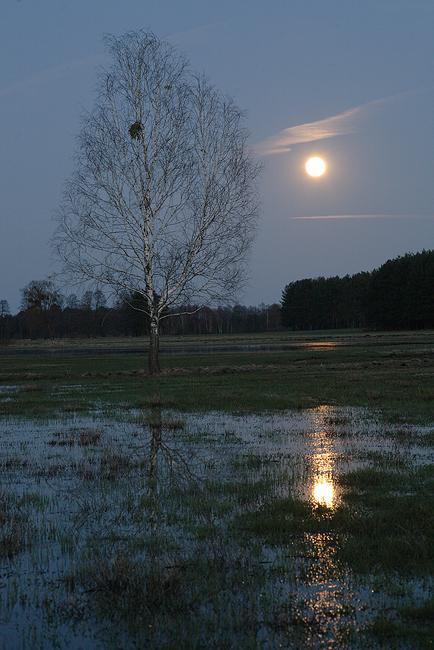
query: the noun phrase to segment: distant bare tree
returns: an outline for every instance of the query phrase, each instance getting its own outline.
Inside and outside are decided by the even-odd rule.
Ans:
[[[101,309],[105,307],[107,303],[106,298],[104,294],[100,289],[96,289],[93,296],[93,305],[95,310]]]
[[[47,311],[54,307],[62,307],[63,299],[51,280],[41,280],[39,281],[32,281],[25,287],[21,290],[22,296],[22,301],[21,306],[23,310],[32,309],[37,309],[41,311]]]
[[[89,312],[92,308],[94,299],[93,291],[92,290],[88,290],[86,291],[85,291],[81,299],[80,304],[81,309],[88,310]]]
[[[254,234],[257,212],[255,182],[259,169],[248,153],[242,112],[203,77],[193,75],[186,61],[168,44],[146,32],[135,32],[119,38],[111,37],[106,41],[112,56],[112,66],[101,74],[95,109],[83,119],[77,156],[77,169],[67,185],[54,241],[65,272],[85,281],[112,288],[118,294],[141,294],[145,300],[143,310],[150,321],[149,372],[159,373],[159,324],[168,309],[184,304],[202,305],[208,302],[229,300],[243,283],[245,260]]]
[[[0,344],[5,344],[9,337],[8,326],[8,322],[11,318],[10,310],[8,301],[5,299],[0,299]]]
[[[72,293],[73,294],[68,295],[65,302],[66,302],[66,307],[69,309],[78,309],[79,307],[79,300],[76,294]]]
[[[0,318],[2,318],[10,315],[10,310],[8,301],[5,299],[1,299],[0,302]]]

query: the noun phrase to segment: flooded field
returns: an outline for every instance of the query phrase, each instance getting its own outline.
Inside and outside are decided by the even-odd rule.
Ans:
[[[433,624],[433,549],[434,425],[390,424],[375,409],[338,407],[325,404],[310,409],[239,415],[221,412],[189,413],[163,409],[157,399],[146,409],[130,409],[108,414],[95,408],[87,415],[35,420],[6,416],[1,421],[0,473],[0,645],[1,649],[68,648],[411,648],[431,647]],[[15,386],[3,386],[0,399],[13,397]]]
[[[229,353],[244,353],[285,352],[289,353],[304,352],[334,352],[346,351],[351,354],[354,350],[373,348],[379,349],[386,348],[395,355],[399,350],[407,352],[413,350],[418,353],[433,354],[433,337],[431,331],[407,332],[368,332],[360,330],[323,330],[308,332],[291,332],[285,331],[247,334],[192,336],[161,336],[160,352],[163,356],[194,355],[213,355]],[[36,357],[42,354],[50,359],[64,356],[81,357],[108,355],[141,355],[148,350],[149,341],[147,337],[105,337],[92,339],[26,340],[15,341],[0,347],[0,358],[12,355],[16,357]]]

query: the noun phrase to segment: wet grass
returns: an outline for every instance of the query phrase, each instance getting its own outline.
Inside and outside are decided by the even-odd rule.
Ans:
[[[72,446],[77,445],[81,447],[94,446],[100,443],[102,432],[97,429],[90,429],[86,428],[75,430],[69,428],[67,432],[61,431],[54,432],[53,438],[47,442],[51,446]]]
[[[126,622],[135,627],[140,626],[144,618],[149,618],[156,613],[169,612],[174,609],[179,610],[182,605],[180,601],[181,587],[181,570],[177,567],[170,567],[163,570],[156,566],[150,566],[136,560],[132,560],[130,554],[120,553],[110,558],[101,557],[93,555],[88,561],[84,561],[74,582],[78,577],[78,584],[85,589],[87,593],[92,593],[94,603],[99,613],[112,619],[114,613],[118,621]],[[189,613],[187,608],[185,614]]]
[[[385,416],[396,421],[427,422],[434,417],[434,335],[430,332],[373,334],[325,332],[327,333],[262,335],[260,342],[269,346],[269,351],[229,352],[162,354],[163,376],[152,379],[145,374],[146,361],[138,346],[135,354],[112,353],[113,340],[106,349],[99,341],[100,351],[98,355],[50,354],[46,347],[34,344],[34,355],[20,355],[11,348],[1,355],[0,385],[16,385],[20,389],[6,401],[0,401],[0,414],[37,417],[63,413],[85,412],[96,407],[110,409],[148,408],[156,400],[165,407],[188,412],[200,410],[254,411],[314,407],[323,403],[381,408]],[[197,339],[190,337],[181,344],[194,348]],[[220,346],[232,344],[235,339],[222,337],[219,341]],[[272,351],[275,344],[293,346],[287,349]]]
[[[33,649],[52,642],[53,647],[132,648],[356,648],[431,647],[434,571],[433,368],[430,333],[359,337],[353,346],[242,353],[193,354],[162,357],[166,374],[155,380],[143,375],[141,355],[101,353],[92,357],[50,356],[43,347],[36,356],[1,355],[1,373],[5,388],[0,394],[2,432],[0,491],[0,530],[11,532],[0,551],[5,585],[0,577],[0,648]],[[339,408],[340,403],[374,408]],[[320,343],[322,335],[312,334],[308,341]],[[342,333],[331,339],[347,340]]]
[[[40,507],[41,503],[41,499],[34,495],[28,495],[18,498],[13,494],[9,494],[4,491],[0,493],[0,559],[7,558],[11,558],[30,547],[32,539],[33,527],[29,515],[26,511],[28,506]]]
[[[355,573],[369,573],[395,571],[404,574],[434,575],[434,465],[405,473],[393,473],[370,468],[355,470],[339,477],[339,482],[345,487],[341,505],[334,510],[321,506],[313,507],[308,503],[292,496],[267,502],[258,510],[241,514],[234,523],[240,532],[258,536],[271,545],[293,544],[295,539],[306,534],[338,534],[342,537],[337,550],[337,557]]]
[[[409,606],[401,608],[397,613],[396,617],[393,621],[383,616],[376,618],[374,622],[369,626],[367,638],[371,638],[371,643],[373,637],[385,647],[392,648],[400,648],[405,647],[429,649],[433,647],[434,643],[434,599],[432,598],[419,606]]]
[[[91,593],[93,610],[100,619],[111,625],[117,624],[123,633],[115,633],[115,643],[127,643],[128,636],[133,636],[138,647],[155,648],[175,647],[184,649],[206,647],[231,648],[237,638],[237,647],[252,648],[257,646],[257,632],[261,606],[252,596],[258,585],[258,571],[252,577],[249,563],[239,558],[221,556],[217,559],[193,557],[187,562],[179,562],[175,565],[155,566],[131,560],[128,556],[120,554],[110,558],[97,561],[97,569],[94,562],[82,565],[78,577],[74,577],[73,583]],[[208,621],[206,632],[200,630],[196,619],[205,615]],[[247,598],[234,601],[234,592],[238,591],[241,583]],[[84,611],[76,602],[75,610]]]

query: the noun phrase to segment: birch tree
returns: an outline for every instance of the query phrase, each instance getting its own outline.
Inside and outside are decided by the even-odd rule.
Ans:
[[[254,235],[258,206],[255,185],[259,167],[249,154],[243,114],[233,101],[211,85],[205,77],[193,73],[186,59],[171,46],[150,33],[140,31],[106,39],[112,63],[100,73],[94,109],[83,117],[78,142],[75,171],[66,185],[54,241],[64,272],[79,280],[110,288],[120,295],[140,294],[143,298],[143,310],[150,323],[149,370],[150,374],[159,373],[159,326],[166,313],[184,313],[181,305],[201,305],[230,300],[244,282],[246,257]]]

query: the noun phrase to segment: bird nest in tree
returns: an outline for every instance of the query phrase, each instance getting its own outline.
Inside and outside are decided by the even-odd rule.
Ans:
[[[140,121],[136,121],[131,125],[129,129],[129,133],[132,139],[139,139],[141,136],[143,132],[143,126],[141,122]]]

